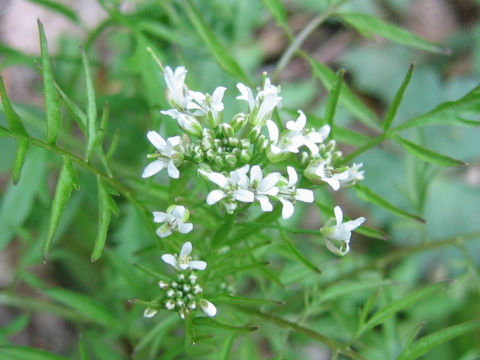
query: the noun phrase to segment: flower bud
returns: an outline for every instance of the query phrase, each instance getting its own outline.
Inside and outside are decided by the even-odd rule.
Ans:
[[[173,310],[175,307],[175,302],[172,300],[168,300],[165,304],[165,308],[168,310]]]
[[[231,154],[226,154],[224,158],[225,163],[229,166],[228,167],[232,168],[236,167],[237,163],[237,157],[235,155]]]
[[[222,123],[219,127],[222,134],[226,137],[230,137],[234,135],[234,130],[232,126],[231,126],[227,123]]]
[[[261,127],[259,126],[254,126],[249,132],[247,136],[249,140],[253,143],[254,143],[258,140],[257,139],[261,133]]]
[[[236,114],[230,123],[234,130],[236,132],[243,128],[248,121],[248,117],[246,114],[242,113],[237,113],[239,114]]]
[[[241,150],[239,157],[241,162],[243,163],[247,163],[251,158],[251,156],[247,150]]]

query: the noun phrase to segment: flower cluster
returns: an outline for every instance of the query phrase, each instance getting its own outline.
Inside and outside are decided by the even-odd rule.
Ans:
[[[269,78],[264,74],[261,86],[255,91],[241,83],[237,84],[239,95],[235,98],[245,105],[245,111],[237,113],[230,119],[225,119],[223,99],[227,89],[221,86],[216,88],[211,94],[191,90],[185,83],[187,71],[183,66],[173,70],[166,65],[164,72],[167,98],[172,108],[160,112],[175,121],[183,132],[182,136],[175,136],[165,139],[154,131],[148,131],[147,138],[156,149],[154,154],[148,155],[153,161],[146,166],[142,177],[150,177],[165,169],[172,179],[180,178],[183,168],[194,166],[200,178],[206,180],[212,188],[206,197],[207,205],[221,204],[229,214],[238,210],[240,204],[248,205],[258,202],[262,211],[270,212],[278,205],[282,207],[282,217],[286,219],[292,216],[297,202],[313,203],[314,192],[307,188],[313,184],[327,184],[335,191],[346,186],[350,186],[363,179],[362,164],[347,165],[333,138],[329,139],[331,129],[328,124],[316,129],[307,126],[307,116],[299,109],[297,119],[288,121],[283,125],[273,113],[282,105],[281,88],[272,84]],[[187,222],[190,213],[182,206],[175,206],[167,209],[166,213],[154,212],[154,221],[162,224],[156,233],[161,237],[169,236],[172,232],[189,233],[194,226]],[[326,229],[331,229],[330,223],[324,230],[327,247],[333,251],[333,238],[341,238],[342,245],[336,254],[342,254],[347,251],[349,238]]]
[[[166,254],[162,255],[162,260],[173,267],[176,271],[176,279],[167,282],[162,280],[158,283],[159,287],[164,293],[163,298],[159,301],[157,305],[146,308],[144,312],[144,317],[150,318],[156,315],[160,309],[165,309],[171,311],[177,311],[182,319],[183,319],[199,308],[209,317],[214,317],[217,312],[216,307],[211,303],[202,297],[203,289],[198,283],[198,277],[195,270],[203,270],[207,267],[207,263],[203,261],[196,261],[191,259],[192,245],[190,242],[185,242],[182,247],[179,255]]]

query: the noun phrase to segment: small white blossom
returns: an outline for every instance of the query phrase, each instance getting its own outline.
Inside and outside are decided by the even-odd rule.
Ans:
[[[178,270],[185,270],[189,269],[194,270],[203,270],[207,267],[207,263],[204,261],[198,261],[192,260],[190,255],[192,251],[192,246],[191,242],[185,242],[182,247],[179,255],[175,254],[174,255],[170,254],[163,254],[161,258],[166,263]]]
[[[146,318],[150,318],[155,316],[158,312],[158,310],[154,308],[149,307],[145,309],[143,315]]]
[[[286,219],[292,216],[294,212],[294,203],[297,201],[307,202],[310,203],[314,201],[314,196],[312,191],[308,189],[299,189],[295,187],[298,180],[298,176],[294,168],[288,165],[287,169],[288,175],[288,179],[281,179],[278,185],[278,192],[277,197],[281,202],[283,207],[282,210],[282,218]]]
[[[167,115],[176,120],[180,128],[190,135],[196,137],[200,137],[202,133],[202,127],[199,121],[195,118],[185,113],[181,112],[176,109],[169,109],[171,110],[161,111],[162,114]]]
[[[222,101],[226,88],[221,86],[215,89],[212,95],[206,94],[199,92],[194,91],[190,91],[190,94],[193,100],[188,103],[187,108],[189,110],[196,116],[207,116],[207,120],[212,127],[216,127],[221,121],[220,114],[224,109],[224,105]]]
[[[188,95],[188,89],[185,84],[185,78],[188,71],[183,67],[177,67],[174,72],[169,66],[166,66],[164,70],[164,78],[167,88],[167,96],[172,105],[177,108],[184,110],[191,98]]]
[[[350,186],[364,179],[364,171],[359,171],[363,164],[361,163],[358,164],[354,163],[347,171],[347,177],[344,179],[340,179],[340,185],[343,186]]]
[[[168,175],[171,177],[177,179],[180,174],[178,169],[175,164],[176,161],[181,161],[183,157],[182,153],[174,149],[181,143],[181,139],[179,136],[169,137],[166,142],[161,135],[154,131],[150,131],[146,134],[148,139],[157,150],[157,153],[148,156],[157,159],[146,166],[142,174],[143,178],[151,177],[167,167]]]
[[[254,193],[255,199],[259,201],[262,211],[268,212],[273,210],[273,206],[270,202],[268,197],[277,195],[278,189],[276,186],[281,177],[281,174],[277,172],[271,173],[264,177],[263,176],[260,166],[256,165],[251,168],[250,173],[250,188]]]
[[[213,317],[216,315],[217,311],[216,307],[210,302],[204,299],[199,300],[199,304],[203,312],[209,317]]]
[[[320,180],[325,182],[330,185],[333,190],[335,191],[340,190],[341,182],[346,180],[349,176],[348,170],[339,173],[325,161],[318,161],[313,169],[314,173]]]
[[[343,223],[343,214],[342,210],[339,206],[335,206],[334,211],[335,215],[335,219],[330,219],[325,226],[320,229],[321,232],[325,239],[327,248],[333,253],[340,256],[344,256],[349,251],[349,247],[351,236],[351,232],[360,226],[366,219],[363,217]],[[330,225],[334,220],[336,225]]]
[[[227,177],[221,173],[215,172],[208,172],[201,170],[198,172],[202,175],[206,177],[212,182],[219,186],[222,189],[217,189],[210,192],[207,197],[207,204],[212,205],[220,201],[225,199],[225,206],[230,214],[236,207],[236,201],[247,202],[253,202],[255,198],[253,192],[249,190],[249,179],[246,174],[248,173],[249,165],[246,165],[229,173],[231,176]]]
[[[168,208],[166,212],[153,212],[154,220],[155,223],[164,223],[157,229],[156,233],[158,236],[163,238],[169,236],[173,231],[177,231],[181,233],[189,233],[193,228],[193,224],[185,222],[189,220],[190,212],[183,206],[173,205]]]

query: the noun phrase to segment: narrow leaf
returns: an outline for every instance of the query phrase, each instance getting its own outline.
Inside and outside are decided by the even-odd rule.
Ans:
[[[75,104],[71,98],[63,91],[57,83],[55,83],[55,86],[66,107],[70,112],[73,116],[73,118],[81,130],[86,136],[87,118],[85,113],[81,110],[79,106]]]
[[[256,326],[235,326],[230,324],[226,324],[222,322],[206,317],[198,317],[193,320],[194,325],[206,326],[210,326],[215,328],[219,328],[231,331],[240,332],[252,332],[257,330],[259,328]]]
[[[470,117],[478,117],[480,110],[480,86],[477,86],[463,97],[457,100],[442,103],[429,112],[409,120],[394,129],[398,131],[420,126],[435,125],[449,125],[472,126],[480,126],[480,121],[469,120]]]
[[[96,143],[97,131],[97,112],[94,87],[92,80],[92,76],[90,67],[87,56],[84,50],[82,48],[82,61],[84,69],[86,85],[87,103],[87,146],[85,158],[88,162],[94,149]]]
[[[248,84],[249,84],[248,78],[240,66],[230,54],[232,53],[229,51],[222,45],[213,32],[204,21],[200,13],[190,0],[184,0],[185,9],[189,18],[196,30],[198,34],[210,51],[218,64],[222,68],[236,79]]]
[[[342,86],[345,70],[343,68],[337,72],[336,79],[331,88],[329,96],[327,102],[325,112],[325,120],[328,125],[332,128],[335,114]]]
[[[262,0],[263,5],[264,5],[271,14],[275,20],[278,25],[282,28],[287,31],[289,31],[289,27],[288,25],[286,12],[281,0]]]
[[[143,272],[149,275],[157,278],[161,280],[170,281],[170,280],[171,279],[164,275],[147,268],[139,264],[137,264],[133,263],[132,265]]]
[[[406,350],[407,349],[410,348],[412,344],[413,344],[421,330],[424,328],[425,324],[425,322],[420,322],[420,323],[415,325],[415,326],[412,330],[408,335],[405,345]]]
[[[379,130],[379,122],[378,118],[350,89],[345,83],[340,90],[340,103],[364,124],[372,129]],[[328,91],[331,91],[335,83],[336,77],[334,72],[326,66],[322,64],[309,55],[303,52],[299,53],[309,62],[314,74],[322,83]]]
[[[412,360],[418,358],[432,349],[442,344],[455,338],[469,333],[476,330],[480,329],[480,320],[473,320],[475,321],[466,322],[443,329],[423,337],[411,346],[406,349],[396,360]]]
[[[292,254],[302,263],[309,269],[313,271],[313,272],[317,274],[321,274],[323,272],[315,265],[305,256],[297,249],[290,239],[285,233],[284,231],[280,230],[279,231],[282,239]]]
[[[29,138],[18,139],[17,151],[12,174],[13,184],[17,185],[20,179],[21,171],[23,167],[25,160],[26,154],[30,144],[30,142]]]
[[[0,92],[3,110],[10,130],[15,133],[24,136],[28,136],[28,133],[27,133],[19,115],[15,111],[8,97],[3,79],[0,75]]]
[[[322,295],[320,299],[323,301],[331,300],[350,293],[357,293],[367,289],[378,288],[384,286],[389,286],[393,285],[393,282],[389,280],[376,280],[372,281],[363,281],[348,283],[344,283],[328,288]]]
[[[237,305],[263,305],[267,304],[280,306],[284,304],[282,301],[273,300],[265,299],[259,299],[244,297],[235,296],[220,294],[210,298],[214,303],[219,303]]]
[[[98,231],[97,236],[95,240],[95,245],[91,257],[91,262],[96,261],[100,258],[106,241],[108,229],[110,222],[112,213],[118,216],[118,208],[115,202],[109,194],[103,183],[101,179],[97,175],[98,202],[99,206],[98,213],[99,222],[98,227]]]
[[[363,327],[365,323],[377,300],[380,290],[379,288],[378,290],[373,293],[367,300],[365,304],[359,314],[359,321],[358,330]]]
[[[237,335],[236,333],[232,333],[231,335],[227,336],[222,345],[217,353],[216,359],[219,360],[227,360],[231,359],[231,355],[230,354]]]
[[[97,323],[114,328],[118,328],[119,322],[109,311],[106,307],[96,301],[90,296],[85,295],[61,288],[51,288],[44,291],[46,295],[52,298],[62,304],[70,308]]]
[[[405,211],[393,205],[375,193],[370,189],[363,185],[357,183],[354,187],[357,195],[362,199],[368,202],[375,204],[384,208],[396,215],[406,218],[413,219],[422,223],[425,223],[425,220],[419,216]]]
[[[38,19],[38,25],[40,37],[40,42],[42,62],[42,66],[43,86],[45,102],[45,112],[47,128],[47,140],[49,144],[55,144],[59,133],[62,121],[61,104],[59,96],[55,88],[54,82],[48,50],[48,46],[43,25]]]
[[[80,20],[74,11],[70,8],[65,5],[55,1],[49,0],[27,0],[31,2],[38,4],[66,17],[74,22],[78,24],[80,24]]]
[[[67,358],[34,348],[29,347],[25,346],[0,346],[0,358],[14,360],[67,360]]]
[[[59,176],[51,208],[50,219],[46,238],[43,245],[43,255],[44,261],[46,261],[51,250],[52,242],[58,227],[62,213],[73,189],[78,189],[79,185],[76,173],[72,163],[67,157],[64,157],[64,161]]]
[[[394,119],[400,105],[403,99],[404,94],[413,74],[414,68],[414,64],[412,63],[409,68],[405,77],[400,87],[395,95],[393,100],[386,114],[383,126],[384,131],[387,131],[390,127]]]
[[[390,304],[385,307],[380,309],[372,315],[360,329],[356,336],[357,339],[361,334],[367,331],[382,323],[389,318],[398,312],[408,308],[418,302],[428,298],[435,294],[437,292],[446,288],[446,283],[438,283],[425,287],[410,294]]]
[[[356,13],[340,13],[339,15],[342,19],[344,21],[365,36],[370,37],[375,34],[379,35],[384,38],[397,43],[427,51],[443,53],[449,53],[444,47],[424,39],[419,36],[397,26],[366,14]]]
[[[368,226],[363,225],[361,226],[355,230],[355,232],[371,238],[382,240],[389,240],[392,238],[388,234],[381,230],[373,228]]]
[[[453,167],[464,166],[468,165],[468,164],[460,160],[455,159],[439,153],[412,142],[403,138],[399,136],[392,137],[409,152],[413,155],[420,159],[424,161],[442,166],[449,167]]]

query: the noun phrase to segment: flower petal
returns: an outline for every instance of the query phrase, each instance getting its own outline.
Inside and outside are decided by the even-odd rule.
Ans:
[[[216,184],[222,188],[225,188],[228,184],[228,180],[223,174],[216,172],[208,172],[210,173],[205,173],[205,174],[210,181]]]
[[[185,242],[182,247],[179,255],[180,259],[185,258],[191,254],[192,250],[192,243],[190,242]]]
[[[267,120],[266,123],[267,128],[269,136],[269,138],[272,142],[277,143],[278,141],[279,135],[279,131],[277,125],[271,120]]]
[[[340,225],[342,223],[343,219],[343,214],[342,210],[340,206],[335,206],[334,208],[334,212],[337,224],[338,225]]]
[[[239,190],[235,190],[233,195],[236,200],[244,202],[253,202],[254,200],[254,195],[251,191],[243,189],[237,189]]]
[[[218,190],[218,189],[210,192],[207,197],[206,201],[208,205],[212,205],[216,203],[226,197],[228,195],[222,190]]]
[[[154,316],[158,313],[158,310],[157,310],[153,308],[149,307],[145,309],[143,315],[146,318],[150,318]]]
[[[155,131],[149,131],[147,134],[148,141],[149,140],[152,144],[153,146],[159,150],[163,150],[165,148],[166,144],[166,143],[162,136],[160,135]]]
[[[350,231],[352,231],[361,226],[366,219],[363,217],[361,217],[354,220],[349,221],[344,223],[344,227]]]
[[[288,186],[292,186],[296,184],[298,180],[298,176],[297,173],[293,167],[289,166],[287,166],[288,178]]]
[[[167,236],[171,235],[172,231],[171,227],[166,224],[163,224],[165,225],[159,227],[156,232],[157,235],[162,238],[169,237]]]
[[[202,310],[206,315],[210,317],[214,317],[216,315],[217,311],[216,307],[211,303],[208,301],[204,299],[201,299],[199,302],[200,306]]]
[[[296,189],[296,194],[295,198],[300,201],[310,203],[314,201],[314,196],[313,191],[312,191],[308,189]]]
[[[156,223],[166,222],[170,215],[166,213],[162,212],[153,212],[152,215],[153,213],[154,220],[152,220]]]
[[[259,201],[262,211],[267,212],[269,212],[273,210],[273,207],[269,200],[267,196],[263,195],[257,195],[256,198]]]
[[[263,176],[260,166],[256,165],[252,167],[250,171],[250,180],[252,184],[255,181],[259,182],[262,180]]]
[[[171,211],[171,215],[178,219],[182,220],[185,214],[186,208],[183,206],[179,205],[175,205]]]
[[[174,165],[173,161],[170,160],[168,163],[168,174],[171,178],[178,179],[180,175],[178,168]]]
[[[156,174],[162,170],[167,166],[166,162],[162,160],[156,160],[146,166],[142,174],[142,178],[145,178],[150,177]]]
[[[166,263],[170,265],[175,268],[178,266],[177,261],[174,255],[170,254],[163,254],[161,257],[162,260]]]
[[[203,270],[207,267],[207,263],[204,261],[190,261],[190,263],[189,264],[191,269],[202,270]]]
[[[167,143],[172,147],[179,145],[181,142],[181,137],[179,136],[174,136],[167,139]]]
[[[178,227],[179,232],[185,234],[191,232],[193,229],[193,224],[191,223],[181,223],[183,224],[179,224]]]
[[[286,219],[292,216],[294,212],[294,207],[292,203],[292,202],[282,198],[279,198],[283,206],[282,209],[282,218],[285,219]]]
[[[277,184],[281,177],[281,174],[278,172],[273,172],[275,173],[268,174],[261,182],[259,187],[259,191],[264,192],[269,190]]]

